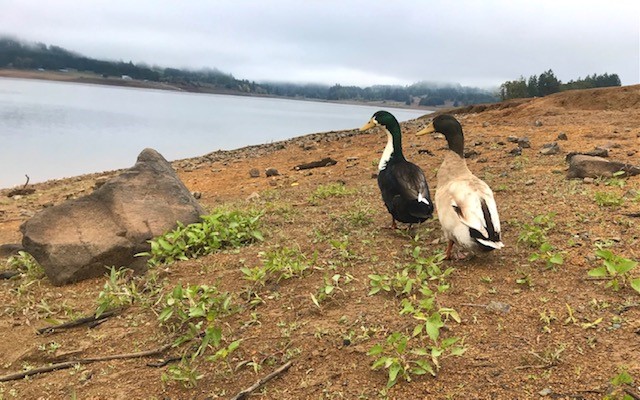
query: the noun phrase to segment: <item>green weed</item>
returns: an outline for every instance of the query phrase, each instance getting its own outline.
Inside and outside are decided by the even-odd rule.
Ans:
[[[201,217],[201,222],[185,225],[178,223],[177,228],[150,241],[151,248],[150,252],[141,253],[137,255],[150,257],[148,263],[152,266],[171,263],[180,260],[186,260],[215,252],[227,248],[235,248],[255,242],[264,240],[260,227],[259,220],[262,215],[262,212],[248,212],[219,210],[209,215]]]
[[[518,238],[518,242],[522,242],[526,244],[530,247],[539,248],[544,243],[548,241],[547,234],[549,231],[555,227],[555,222],[553,221],[556,214],[555,212],[549,212],[549,213],[538,215],[534,217],[532,223],[528,223],[522,224],[521,228],[522,230]]]
[[[601,207],[616,207],[620,206],[624,203],[624,199],[619,195],[614,193],[604,192],[597,191],[594,196],[595,202]]]
[[[529,257],[529,261],[533,262],[540,261],[544,261],[545,263],[546,269],[552,270],[556,270],[558,266],[563,264],[564,260],[562,252],[555,252],[556,248],[547,242],[541,244],[538,252],[534,253]]]
[[[615,291],[617,291],[628,282],[631,287],[640,294],[640,277],[632,278],[631,273],[639,262],[614,254],[611,250],[601,248],[595,251],[597,256],[603,260],[603,265],[588,271],[588,276],[599,278],[604,278],[608,280],[606,287],[610,287]]]

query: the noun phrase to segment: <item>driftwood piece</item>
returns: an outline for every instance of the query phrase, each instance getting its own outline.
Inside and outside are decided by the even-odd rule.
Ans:
[[[102,313],[98,318],[94,315],[84,317],[58,325],[50,326],[38,329],[37,332],[39,334],[48,333],[52,333],[61,330],[68,329],[86,324],[92,327],[98,325],[100,321],[118,314],[121,310],[113,310]]]
[[[88,358],[74,360],[53,364],[44,367],[36,368],[30,370],[3,376],[0,376],[0,382],[3,382],[22,379],[28,376],[55,371],[58,370],[71,368],[80,364],[86,364],[103,361],[107,361],[121,359],[126,359],[139,358],[157,355],[162,353],[172,347],[171,343],[157,349],[144,351],[135,353],[128,353],[111,355],[102,357]]]
[[[230,400],[243,400],[251,393],[265,384],[272,379],[286,371],[291,367],[293,361],[288,361],[288,362],[256,382],[251,386],[241,391]]]
[[[297,165],[293,168],[296,170],[302,170],[315,168],[331,166],[337,164],[337,161],[329,157],[325,158],[321,160]]]

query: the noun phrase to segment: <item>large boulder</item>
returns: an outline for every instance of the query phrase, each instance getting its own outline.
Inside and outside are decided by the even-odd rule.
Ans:
[[[610,161],[601,157],[592,156],[581,154],[575,154],[569,160],[569,168],[567,172],[567,179],[580,178],[585,178],[612,177],[615,172],[623,171],[625,175],[635,175],[640,174],[640,168],[620,162],[614,161]]]
[[[103,275],[108,267],[128,267],[139,273],[146,271],[146,260],[133,255],[149,250],[148,240],[175,227],[178,220],[186,225],[198,221],[205,212],[178,177],[168,162],[154,149],[145,149],[140,154],[135,165],[118,176],[109,180],[91,194],[45,209],[24,223],[21,227],[24,248],[38,261],[53,284],[60,285]]]

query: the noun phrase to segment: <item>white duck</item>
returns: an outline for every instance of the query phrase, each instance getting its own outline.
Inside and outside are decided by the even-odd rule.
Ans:
[[[444,235],[448,242],[445,258],[450,259],[454,243],[472,253],[485,252],[504,247],[501,238],[500,222],[497,208],[492,191],[486,183],[477,177],[468,169],[463,155],[464,147],[464,135],[460,124],[452,115],[439,115],[425,128],[416,134],[421,135],[434,132],[442,133],[447,140],[449,149],[446,154],[437,174],[437,187],[435,196],[436,210]]]

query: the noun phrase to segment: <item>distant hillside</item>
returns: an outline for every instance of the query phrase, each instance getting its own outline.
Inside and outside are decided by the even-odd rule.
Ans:
[[[438,106],[454,106],[494,102],[498,100],[498,95],[490,90],[463,86],[456,84],[441,84],[426,82],[419,82],[408,86],[390,85],[377,85],[364,88],[352,86],[313,84],[303,84],[280,82],[259,82],[236,79],[233,75],[214,69],[191,70],[134,64],[133,62],[96,60],[57,46],[40,43],[28,43],[15,38],[0,37],[0,68],[9,68],[25,70],[72,71],[92,72],[105,78],[116,77],[124,79],[142,80],[172,84],[190,91],[219,91],[249,94],[336,101],[391,102],[431,107]]]

